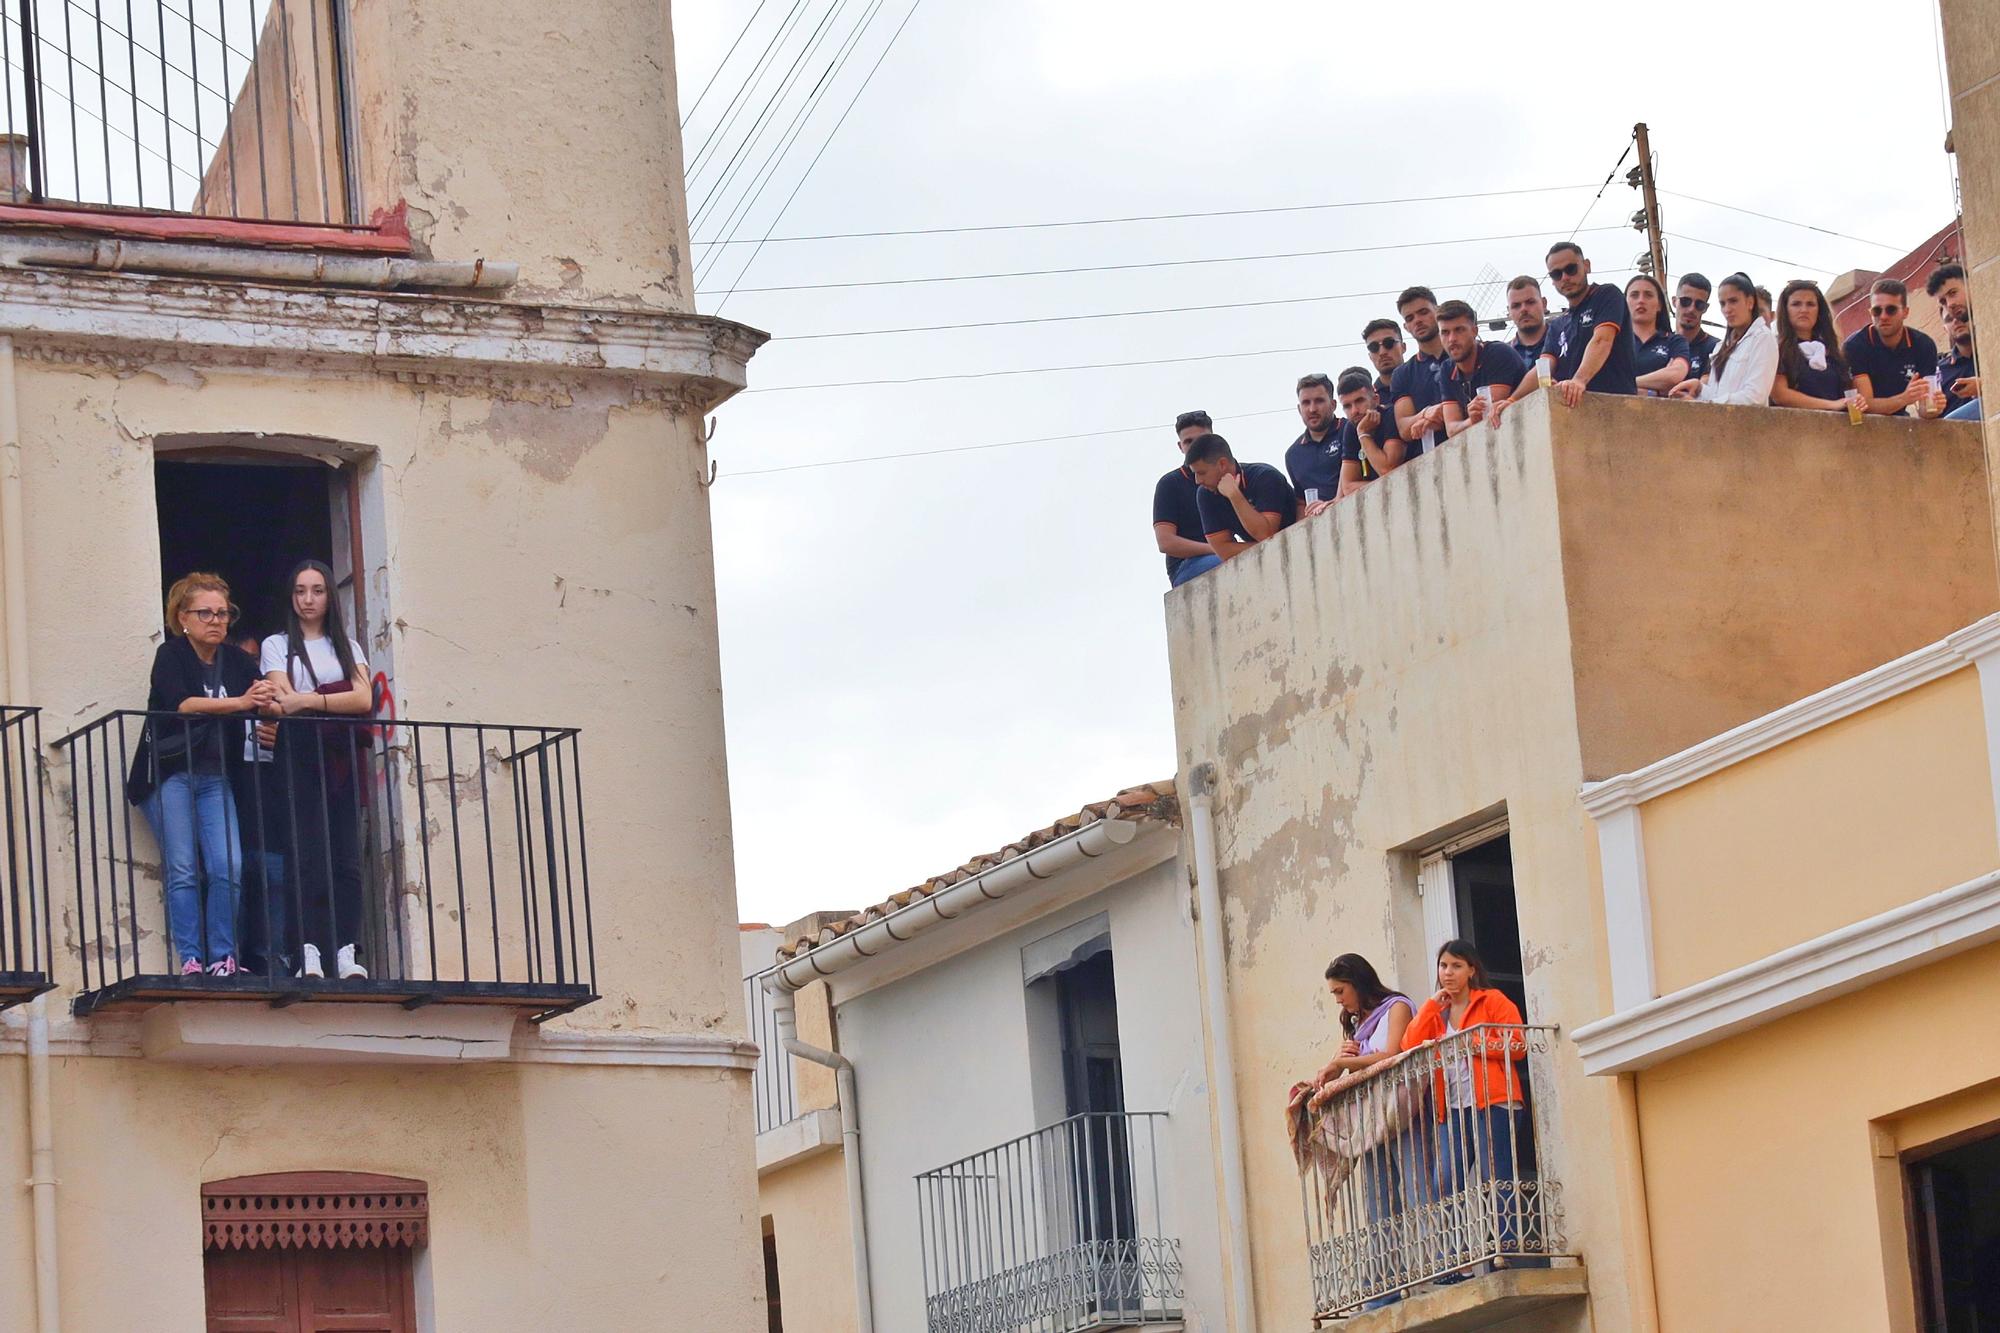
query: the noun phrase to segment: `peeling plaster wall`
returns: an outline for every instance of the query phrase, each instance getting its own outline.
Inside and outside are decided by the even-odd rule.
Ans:
[[[352,6],[363,214],[407,200],[412,236],[420,251],[442,259],[518,260],[522,279],[511,295],[583,305],[632,305],[692,311],[694,299],[668,0],[592,0],[588,5],[552,6],[529,0],[356,0]]]
[[[1950,140],[1955,153],[1976,350],[1989,367],[2000,357],[2000,325],[1994,312],[2000,311],[2000,11],[1988,0],[1939,0],[1943,52],[1949,95]],[[1984,397],[1984,440],[1989,462],[1988,478],[1996,522],[2000,524],[2000,395],[1988,389]]]

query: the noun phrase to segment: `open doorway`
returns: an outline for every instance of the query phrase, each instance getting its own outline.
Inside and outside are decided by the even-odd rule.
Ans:
[[[310,558],[332,563],[332,469],[313,460],[293,460],[274,455],[272,462],[252,464],[162,457],[154,465],[160,536],[162,597],[175,580],[194,570],[212,571],[226,580],[242,613],[233,637],[263,637],[284,630],[288,605],[287,577],[299,560]]]

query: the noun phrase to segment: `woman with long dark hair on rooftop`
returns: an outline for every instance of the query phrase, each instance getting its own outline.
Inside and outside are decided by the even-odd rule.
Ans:
[[[1807,280],[1795,280],[1784,286],[1778,301],[1778,369],[1771,395],[1773,405],[1814,410],[1843,411],[1853,382],[1830,306],[1817,285]]]

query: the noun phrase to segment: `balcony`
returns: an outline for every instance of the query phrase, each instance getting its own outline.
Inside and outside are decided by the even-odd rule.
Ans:
[[[1483,1328],[1586,1292],[1583,1270],[1566,1246],[1561,1186],[1540,1159],[1539,1146],[1552,1141],[1544,1091],[1554,1087],[1552,1027],[1479,1025],[1412,1052],[1336,1089],[1319,1112],[1294,1118],[1294,1148],[1300,1163],[1315,1325],[1347,1319],[1353,1329]]]
[[[917,1177],[927,1323],[929,1333],[1072,1333],[1181,1323],[1181,1243],[1163,1225],[1158,1144],[1164,1112],[1080,1114]]]
[[[0,849],[0,926],[0,1010],[23,1003],[50,989],[50,960],[53,950],[53,925],[51,920],[45,801],[40,762],[41,744],[39,709],[0,704],[0,803],[4,803],[5,830]]]
[[[508,1027],[520,1013],[538,1022],[598,998],[577,730],[552,727],[297,717],[280,721],[267,747],[245,720],[117,711],[57,740],[53,748],[67,756],[75,898],[66,944],[82,969],[77,1016],[195,1001],[288,1008],[303,1003],[415,1010],[434,1005],[485,1008]],[[166,918],[158,841],[125,789],[143,749],[164,758],[153,770],[219,764],[234,796],[233,827],[221,835],[243,858],[235,950],[250,966],[234,977],[181,973],[181,958],[219,952],[209,935],[230,913],[213,909],[201,838],[191,839],[197,887],[180,914],[191,939],[175,941]],[[334,950],[353,942],[369,976],[341,979]],[[304,942],[320,940],[324,979],[298,976]],[[161,787],[160,800],[187,800],[186,787]]]

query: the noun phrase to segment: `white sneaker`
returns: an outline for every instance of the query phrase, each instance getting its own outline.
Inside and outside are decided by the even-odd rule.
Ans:
[[[297,975],[302,978],[325,978],[318,947],[307,942],[303,947],[303,964]]]
[[[350,944],[341,947],[337,952],[336,969],[338,978],[343,980],[356,978],[368,979],[369,975],[366,969],[356,961],[356,946]]]

